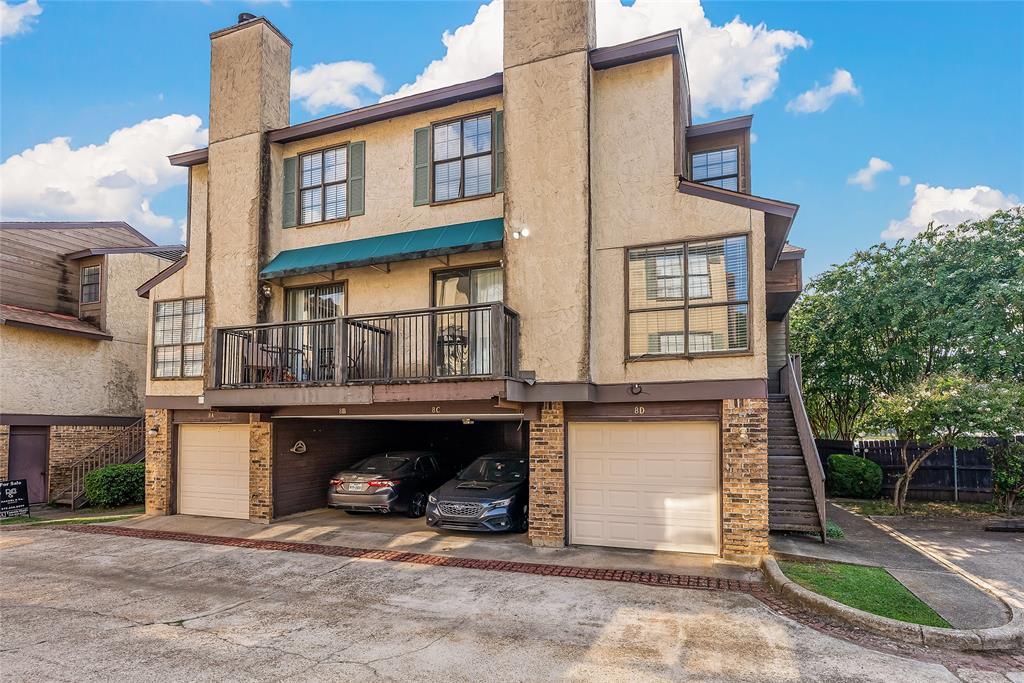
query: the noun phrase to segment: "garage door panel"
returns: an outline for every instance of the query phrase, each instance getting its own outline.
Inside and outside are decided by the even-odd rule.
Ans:
[[[178,512],[182,514],[244,519],[248,519],[249,475],[248,425],[181,425],[179,429],[178,473]]]
[[[719,496],[718,423],[639,423],[576,423],[570,425],[570,539],[572,543],[710,553],[717,554],[719,547]],[[633,444],[631,451],[622,449],[622,444]]]

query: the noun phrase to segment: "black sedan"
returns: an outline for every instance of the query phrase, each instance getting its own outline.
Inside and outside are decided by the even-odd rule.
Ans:
[[[410,517],[421,517],[426,509],[428,492],[445,479],[446,475],[439,466],[436,454],[428,451],[399,451],[373,455],[338,473],[331,479],[327,493],[328,507],[339,508],[349,512],[404,512]]]
[[[479,457],[452,479],[429,495],[426,517],[428,526],[456,530],[489,531],[526,531],[528,524],[528,457],[521,452],[498,452]]]

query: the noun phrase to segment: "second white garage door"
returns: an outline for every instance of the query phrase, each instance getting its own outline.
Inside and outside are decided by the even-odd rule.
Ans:
[[[182,514],[244,519],[249,519],[249,425],[181,425],[179,429],[178,512]]]
[[[569,430],[569,506],[570,542],[576,544],[719,554],[719,428],[716,422],[631,422],[627,423],[571,423]]]

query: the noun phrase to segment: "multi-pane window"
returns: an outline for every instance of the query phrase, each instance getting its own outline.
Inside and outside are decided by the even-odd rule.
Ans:
[[[80,274],[80,282],[81,286],[80,303],[84,304],[100,302],[100,265],[95,265],[82,268]]]
[[[203,346],[205,315],[205,299],[198,298],[172,301],[156,302],[154,308],[154,333],[153,374],[155,378],[199,377],[203,375],[204,352]]]
[[[694,181],[713,186],[738,192],[738,151],[736,147],[725,149],[707,152],[696,153],[691,155],[691,176]]]
[[[299,216],[301,225],[345,218],[348,214],[348,196],[347,191],[348,169],[348,146],[341,147],[300,155],[299,202]]]
[[[749,346],[749,318],[748,242],[745,236],[630,249],[628,253],[628,356],[633,358],[651,355],[686,355],[747,350]]]
[[[438,202],[493,193],[492,126],[492,115],[488,113],[457,120],[433,125],[433,201]]]

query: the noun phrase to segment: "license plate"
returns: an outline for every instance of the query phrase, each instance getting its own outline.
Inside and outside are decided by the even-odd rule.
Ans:
[[[351,491],[362,491],[364,488],[364,484],[358,483],[347,483],[346,486],[346,490]]]

